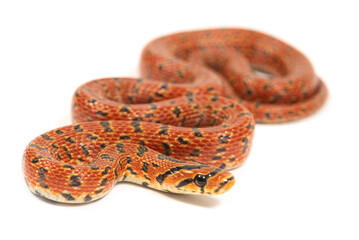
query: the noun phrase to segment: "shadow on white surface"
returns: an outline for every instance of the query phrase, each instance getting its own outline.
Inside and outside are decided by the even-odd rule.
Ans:
[[[199,207],[210,208],[214,208],[219,205],[220,205],[220,200],[216,198],[211,196],[201,195],[180,194],[170,193],[161,193],[167,197],[173,199],[180,202],[192,205]]]
[[[181,194],[172,193],[166,192],[162,192],[155,189],[150,188],[140,185],[128,182],[122,182],[118,184],[126,184],[137,185],[134,187],[144,188],[147,190],[155,192],[173,200],[191,205],[199,207],[208,208],[214,208],[220,204],[220,200],[212,196],[204,195]],[[102,200],[102,198],[107,197],[107,195],[106,195],[101,198],[91,202],[85,203],[67,203],[57,202],[36,194],[32,193],[32,195],[36,197],[38,199],[48,204],[57,206],[66,207],[76,207],[87,206],[98,202]]]

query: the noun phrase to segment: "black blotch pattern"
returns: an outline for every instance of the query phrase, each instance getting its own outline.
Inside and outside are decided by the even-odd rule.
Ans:
[[[200,154],[200,150],[198,149],[193,149],[193,151],[189,154],[192,156],[196,157]]]
[[[248,147],[248,144],[249,142],[247,138],[245,137],[246,138],[242,138],[242,142],[244,143],[242,153],[243,155]]]
[[[72,156],[70,150],[67,149],[67,147],[63,147],[63,149],[66,153],[68,158],[71,159],[72,159]]]
[[[211,97],[210,101],[214,102],[218,100],[218,94],[214,94],[212,98]]]
[[[133,161],[131,157],[128,156],[127,155],[125,159],[127,163],[132,163]]]
[[[66,138],[65,137],[65,141],[71,143],[72,144],[76,142],[70,137]]]
[[[238,113],[237,118],[239,118],[243,116],[250,116],[250,113],[246,112],[243,113],[239,114]]]
[[[228,159],[230,160],[228,161],[232,162],[236,160],[236,157],[233,157]]]
[[[135,121],[140,121],[144,120],[140,117],[136,117],[131,120]]]
[[[132,121],[134,122],[131,122],[131,127],[132,125],[135,129],[134,130],[134,132],[142,132],[142,129],[140,127],[140,122],[136,121]]]
[[[103,190],[104,189],[100,189],[93,192],[96,194],[98,194],[102,192]]]
[[[44,147],[40,147],[40,146],[36,144],[32,144],[28,147],[34,147],[38,149],[39,150],[48,150],[48,148]]]
[[[46,140],[51,141],[55,140],[46,134],[42,134],[41,137],[42,137]]]
[[[148,169],[149,163],[145,162],[141,162],[143,163],[143,165],[141,169],[145,172],[147,173]]]
[[[133,96],[128,96],[128,100],[131,101],[129,102],[133,104],[134,103]]]
[[[110,123],[107,121],[102,121],[101,120],[100,125],[104,128],[105,132],[113,132],[113,131],[110,127]]]
[[[88,194],[85,198],[84,200],[87,202],[91,201],[92,199],[92,197]]]
[[[117,143],[116,145],[116,149],[118,152],[119,153],[123,153],[126,151],[122,148],[124,147],[123,143]]]
[[[83,130],[80,125],[74,125],[73,127],[76,132],[82,132]]]
[[[168,125],[163,125],[160,127],[160,131],[157,133],[160,135],[168,135],[167,130],[168,132]]]
[[[148,148],[144,146],[141,145],[137,147],[138,152],[135,153],[140,157],[142,157],[145,152],[148,152]]]
[[[76,175],[74,175],[70,177],[69,186],[74,187],[82,186],[81,185],[81,177]]]
[[[152,103],[150,104],[151,108],[149,109],[155,110],[153,109],[157,109],[157,105]]]
[[[111,169],[111,167],[107,166],[103,172],[100,174],[104,175],[108,174]]]
[[[59,135],[63,134],[64,132],[61,130],[56,130],[55,132]]]
[[[194,132],[194,136],[197,137],[204,137],[199,129],[193,128],[192,131]]]
[[[219,148],[215,150],[218,152],[222,152],[226,151],[226,148],[222,147],[224,148]]]
[[[97,140],[98,138],[97,137],[92,135],[88,133],[86,136],[86,138],[87,138],[91,140]]]
[[[173,115],[174,114],[177,116],[175,117],[179,117],[181,113],[181,109],[176,106],[173,111]]]
[[[40,156],[35,156],[31,162],[34,163],[40,162],[38,161],[42,158],[41,154]]]
[[[63,168],[65,168],[74,169],[73,165],[69,164],[65,164],[64,166],[63,164]]]
[[[79,147],[82,149],[82,150],[85,156],[91,156],[91,155],[88,150],[89,150],[87,146],[85,145],[83,145]]]
[[[129,106],[124,106],[118,111],[123,112],[130,113],[130,111],[128,107]]]
[[[150,118],[154,117],[154,114],[152,113],[146,113],[145,116],[146,118]]]
[[[96,114],[101,116],[105,116],[104,117],[108,115],[108,113],[101,111],[97,111]]]
[[[48,188],[48,185],[45,183],[44,182],[46,177],[46,173],[49,171],[44,168],[42,166],[40,169],[39,167],[38,174],[38,180],[41,186],[45,188]]]
[[[92,170],[98,170],[100,168],[97,166],[93,165],[89,165]]]
[[[189,143],[189,142],[184,140],[182,137],[178,137],[177,139],[180,144],[188,145]]]
[[[181,120],[181,126],[184,126],[185,122],[187,118],[187,116],[183,116]]]
[[[127,171],[128,169],[130,171],[132,175],[137,175],[137,171],[136,173],[132,168],[133,167],[127,167]]]
[[[108,179],[106,178],[104,178],[101,182],[100,186],[104,186],[108,183]]]
[[[71,201],[75,200],[75,199],[71,194],[65,193],[61,193],[61,194],[66,200]]]
[[[115,180],[119,179],[118,178],[118,172],[116,168],[114,172],[115,174]],[[122,167],[121,166],[121,168],[122,168]]]
[[[102,154],[101,153],[100,158],[104,160],[114,161],[114,158],[111,157],[107,154]]]
[[[220,140],[220,144],[224,144],[229,142],[227,141],[232,137],[228,135],[221,135],[217,138]]]
[[[172,151],[170,147],[167,143],[163,142],[162,141],[162,145],[164,149],[164,153],[167,155],[170,155]]]
[[[162,95],[164,94],[158,93],[160,92],[155,92],[155,96],[161,98],[165,97]]]
[[[122,140],[127,140],[131,138],[127,135],[122,135],[124,136],[120,136],[121,141]]]

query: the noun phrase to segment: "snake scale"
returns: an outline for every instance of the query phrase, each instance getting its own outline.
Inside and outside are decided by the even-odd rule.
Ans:
[[[71,203],[80,203],[93,201],[106,195],[117,182],[128,181],[159,190],[177,193],[214,195],[223,193],[232,187],[235,181],[233,175],[226,170],[240,166],[248,156],[252,144],[255,122],[270,123],[291,121],[308,116],[320,108],[326,100],[327,89],[323,82],[317,77],[308,59],[296,49],[277,39],[259,32],[243,29],[213,29],[179,33],[158,38],[149,43],[143,50],[140,65],[141,78],[107,78],[91,81],[79,87],[73,96],[72,111],[73,125],[58,128],[43,134],[30,142],[24,151],[23,170],[26,182],[33,193],[55,201]]]

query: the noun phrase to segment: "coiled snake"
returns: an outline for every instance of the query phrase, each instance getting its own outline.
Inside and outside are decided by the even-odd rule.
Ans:
[[[72,108],[73,125],[62,127],[43,134],[30,142],[24,153],[23,168],[26,182],[33,193],[55,201],[74,203],[88,202],[102,197],[119,181],[130,181],[163,191],[193,194],[221,194],[231,188],[234,183],[234,176],[226,170],[242,165],[250,150],[254,131],[255,121],[267,123],[290,121],[308,116],[322,106],[327,96],[327,89],[321,80],[316,76],[310,63],[305,56],[292,47],[270,36],[254,31],[242,29],[215,29],[180,33],[159,38],[151,42],[144,48],[141,59],[141,79],[119,78],[110,78],[95,80],[82,85],[75,91]]]

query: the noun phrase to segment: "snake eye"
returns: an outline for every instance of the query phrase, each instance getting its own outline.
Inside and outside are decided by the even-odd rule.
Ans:
[[[197,174],[194,178],[194,182],[198,187],[202,187],[206,185],[207,181],[207,177],[203,175],[198,174],[198,176]]]

